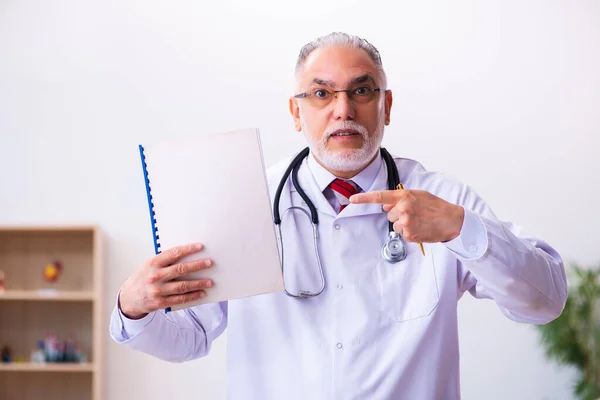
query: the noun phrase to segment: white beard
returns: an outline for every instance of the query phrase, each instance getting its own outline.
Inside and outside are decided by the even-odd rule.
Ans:
[[[304,135],[308,143],[310,150],[319,161],[329,170],[344,172],[357,171],[363,169],[372,160],[379,149],[383,136],[385,126],[384,122],[383,113],[381,113],[374,134],[370,135],[365,127],[353,121],[341,121],[328,128],[324,133],[320,141],[314,140],[302,118],[302,126]],[[362,148],[339,151],[330,150],[327,145],[329,137],[332,133],[340,129],[345,130],[355,130],[362,136],[363,144]]]

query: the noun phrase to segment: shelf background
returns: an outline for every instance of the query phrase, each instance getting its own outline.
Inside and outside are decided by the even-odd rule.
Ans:
[[[4,273],[6,281],[4,290],[0,291],[0,347],[7,344],[11,350],[13,363],[0,363],[0,399],[21,400],[45,399],[50,400],[102,400],[102,359],[98,357],[102,352],[102,300],[102,242],[99,228],[92,226],[0,226],[0,268]],[[73,339],[86,358],[86,363],[72,363],[38,364],[30,363],[31,353],[36,349],[37,341],[45,338],[48,333],[56,334],[59,340]],[[44,267],[56,260],[62,263],[59,279],[54,282],[46,282],[43,277]],[[19,359],[25,362],[15,362]]]

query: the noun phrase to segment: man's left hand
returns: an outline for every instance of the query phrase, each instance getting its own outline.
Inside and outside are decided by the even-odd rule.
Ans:
[[[388,213],[388,220],[393,223],[394,231],[400,234],[408,242],[430,243],[447,242],[457,237],[460,233],[464,218],[464,208],[448,202],[428,192],[420,190],[385,190],[356,194],[350,197],[350,202],[355,204],[374,203],[383,205],[382,209]]]

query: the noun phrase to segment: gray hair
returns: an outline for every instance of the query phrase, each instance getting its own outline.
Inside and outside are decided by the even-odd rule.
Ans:
[[[379,52],[374,46],[365,39],[356,36],[341,32],[334,32],[324,36],[322,36],[305,45],[301,50],[296,63],[295,72],[297,77],[303,67],[307,57],[316,49],[324,47],[329,47],[340,46],[344,47],[364,50],[374,62],[381,77],[383,86],[386,87],[387,83],[387,78],[384,70]]]

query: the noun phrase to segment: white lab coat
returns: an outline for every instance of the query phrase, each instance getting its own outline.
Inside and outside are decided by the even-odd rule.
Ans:
[[[378,204],[350,205],[337,215],[320,190],[305,161],[299,173],[300,183],[319,211],[319,247],[326,283],[326,290],[316,298],[300,300],[291,298],[282,293],[268,294],[165,314],[157,311],[138,321],[127,320],[116,307],[111,318],[111,336],[119,343],[169,361],[180,362],[205,356],[213,341],[228,327],[227,398],[237,400],[324,399],[460,399],[457,302],[466,290],[476,297],[493,299],[507,317],[520,322],[545,323],[557,317],[563,309],[567,294],[565,271],[560,256],[545,242],[528,236],[516,225],[498,220],[486,204],[469,187],[441,174],[428,172],[414,160],[395,158],[401,181],[407,189],[423,189],[465,208],[466,214],[461,235],[450,243],[424,244],[426,256],[422,256],[416,243],[409,243],[407,260],[393,266],[382,259],[380,250],[388,231],[387,215]],[[310,229],[303,220],[283,219],[283,232],[286,280],[289,290],[315,287],[319,284]],[[292,205],[305,207],[289,180],[281,197],[281,211]],[[272,198],[289,160],[285,160],[268,170],[268,180]],[[382,162],[370,190],[387,189],[387,172]]]

